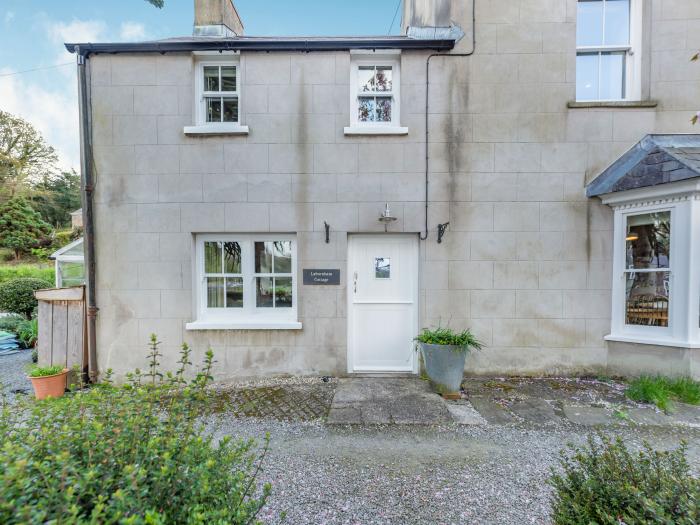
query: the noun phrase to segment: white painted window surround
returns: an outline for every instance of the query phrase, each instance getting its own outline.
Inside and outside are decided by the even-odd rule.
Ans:
[[[401,74],[400,51],[387,50],[379,52],[365,50],[351,51],[350,90],[350,125],[344,128],[344,135],[408,135],[408,128],[400,126],[400,80]],[[389,81],[379,86],[379,82],[364,82],[363,77],[370,75],[373,71],[375,75],[373,79],[382,78]],[[387,112],[381,110],[380,106],[390,109],[390,119],[386,119]],[[365,108],[365,117],[360,116],[361,108]]]
[[[246,135],[250,132],[248,126],[241,125],[240,120],[242,105],[241,89],[242,83],[241,78],[242,70],[238,56],[233,56],[228,54],[220,55],[203,54],[197,57],[194,68],[195,74],[194,85],[195,89],[194,112],[194,124],[190,126],[185,126],[183,130],[185,135]],[[235,90],[225,89],[221,82],[218,90],[214,91],[205,90],[205,68],[210,71],[214,68],[233,68],[235,72]],[[207,100],[224,99],[236,102],[236,118],[232,121],[211,122],[207,117]]]
[[[611,332],[605,340],[687,348],[700,348],[700,179],[691,179],[647,188],[635,189],[601,196],[601,200],[614,209],[614,237]],[[668,268],[668,279],[664,279],[664,286],[668,286],[668,326],[646,326],[627,324],[626,310],[627,264],[627,225],[634,222],[634,216],[659,212],[670,212],[670,239],[669,264],[659,264]]]
[[[193,254],[195,254],[193,282],[194,309],[196,316],[194,321],[186,324],[186,330],[251,329],[302,329],[302,324],[297,317],[297,256],[296,236],[292,234],[200,234],[195,237]],[[279,265],[275,256],[268,255],[279,253],[273,243],[283,243],[285,252]],[[225,245],[234,245],[238,254],[235,258],[226,258]],[[222,258],[211,257],[218,242],[224,250]],[[256,262],[256,256],[267,257],[266,261]],[[205,244],[209,252],[205,263]],[[284,288],[284,298],[277,295]]]
[[[643,0],[578,0],[577,30],[576,93],[577,102],[641,101],[642,97]]]

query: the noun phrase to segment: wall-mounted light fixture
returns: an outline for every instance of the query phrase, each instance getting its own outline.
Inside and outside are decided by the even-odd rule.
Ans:
[[[384,212],[379,216],[378,220],[384,224],[386,233],[389,224],[397,220],[397,217],[391,215],[391,211],[389,207],[388,203],[386,203]]]
[[[324,221],[325,235],[325,242],[328,243],[330,242],[329,236],[330,226],[326,221]]]

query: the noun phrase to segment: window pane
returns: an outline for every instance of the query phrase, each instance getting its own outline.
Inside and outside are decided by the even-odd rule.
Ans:
[[[219,70],[218,66],[203,66],[204,74],[204,91],[219,91]]]
[[[272,262],[273,242],[255,242],[255,273],[272,273]]]
[[[578,2],[577,17],[577,46],[599,46],[603,44],[603,0],[583,0]]]
[[[600,69],[600,91],[599,98],[602,100],[619,100],[624,98],[624,84],[625,52],[617,52],[615,53],[601,53],[600,60],[601,60]]]
[[[386,279],[390,278],[391,270],[391,258],[386,258],[379,257],[375,259],[375,278],[380,279]]]
[[[579,101],[594,100],[598,99],[598,62],[599,58],[597,53],[582,53],[577,55],[576,66],[576,99]]]
[[[626,268],[633,269],[669,268],[670,240],[670,211],[661,212],[639,215],[627,216],[626,242]]]
[[[220,277],[207,277],[207,307],[212,308],[220,308],[224,306],[224,278]]]
[[[376,102],[376,121],[381,122],[391,122],[392,108],[392,101],[391,97],[377,97]]]
[[[273,278],[269,277],[256,277],[256,307],[273,307]]]
[[[366,92],[374,90],[374,80],[375,70],[374,66],[358,66],[358,86],[360,92]]]
[[[276,241],[273,243],[274,247],[274,273],[291,273],[292,263],[292,258],[291,241]]]
[[[275,306],[278,308],[282,307],[287,308],[292,308],[292,277],[275,277]]]
[[[221,66],[221,91],[236,91],[236,68],[233,66]]]
[[[629,0],[607,0],[605,7],[605,28],[604,43],[607,45],[628,45],[630,32],[630,7]]]
[[[222,247],[222,243],[218,242],[204,242],[204,269],[205,273],[216,273],[218,274],[222,272],[221,251]]]
[[[358,121],[363,122],[372,122],[375,120],[376,112],[375,99],[372,97],[359,97],[358,102]]]
[[[669,289],[670,272],[633,272],[627,274],[626,285],[626,324],[631,325],[668,327]]]
[[[206,116],[207,122],[221,122],[221,98],[209,98],[209,96],[206,100]]]
[[[239,277],[234,278],[226,278],[226,307],[231,308],[243,308],[243,279]]]
[[[238,122],[238,100],[235,98],[223,98],[223,122]]]
[[[392,91],[392,68],[387,66],[382,66],[376,68],[375,83],[375,90],[380,92],[385,91]]]
[[[227,242],[223,244],[224,268],[224,273],[241,273],[241,248],[238,242]]]

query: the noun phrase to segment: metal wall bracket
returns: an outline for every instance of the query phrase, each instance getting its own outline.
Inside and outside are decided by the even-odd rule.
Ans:
[[[325,234],[325,242],[328,243],[330,242],[329,231],[330,233],[330,225],[325,221],[324,220]]]
[[[442,242],[442,239],[450,223],[448,222],[442,224],[438,224],[437,229],[437,242],[440,243]]]

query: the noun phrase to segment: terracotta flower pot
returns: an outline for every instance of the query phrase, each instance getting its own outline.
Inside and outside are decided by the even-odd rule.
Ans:
[[[36,399],[41,400],[50,397],[57,398],[63,396],[66,388],[66,379],[69,371],[66,367],[61,373],[49,376],[37,377],[30,377],[35,393]]]

